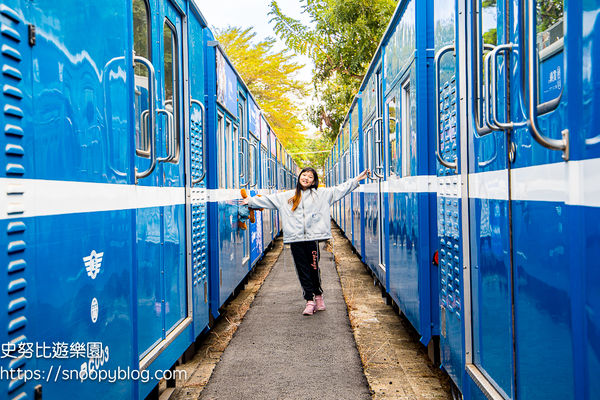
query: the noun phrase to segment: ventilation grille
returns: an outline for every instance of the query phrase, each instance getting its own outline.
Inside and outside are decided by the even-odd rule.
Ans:
[[[26,42],[27,36],[27,27],[19,13],[3,4],[0,4],[0,64],[1,68],[0,85],[2,92],[2,116],[0,124],[4,134],[4,142],[2,146],[4,153],[4,176],[8,178],[24,178],[26,173],[24,161],[26,156],[23,141],[24,134],[23,123],[24,113],[23,74],[24,66],[23,53],[28,50]],[[22,219],[25,211],[23,186],[16,181],[4,186],[2,190],[6,191],[7,206],[4,218],[7,241],[6,247],[8,264],[6,273],[7,279],[7,339],[14,351],[7,360],[9,369],[25,369],[28,359],[18,355],[19,344],[27,342],[26,332],[27,322],[27,281],[25,275],[27,264],[26,221]],[[26,382],[22,379],[14,379],[6,384],[7,398],[14,400],[27,398]]]

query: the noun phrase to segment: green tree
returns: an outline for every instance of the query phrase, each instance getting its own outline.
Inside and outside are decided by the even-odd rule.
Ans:
[[[539,0],[537,3],[537,32],[539,33],[544,31],[557,22],[563,18],[563,0]]]
[[[225,50],[228,56],[254,96],[269,122],[286,149],[298,148],[298,143],[304,139],[302,132],[306,130],[300,118],[302,111],[297,105],[297,99],[306,95],[306,85],[296,78],[296,73],[304,66],[294,61],[294,56],[289,50],[279,51],[274,50],[275,39],[269,38],[262,41],[255,41],[256,33],[250,28],[229,27],[221,30],[216,30],[216,37]]]
[[[275,0],[271,1],[269,14],[276,32],[291,50],[299,54],[303,54],[311,58],[315,65],[313,80],[316,94],[316,104],[309,108],[309,120],[323,132],[331,140],[336,137],[353,97],[357,92],[362,79],[396,6],[396,0],[301,0],[303,12],[310,18],[310,27],[284,14]]]

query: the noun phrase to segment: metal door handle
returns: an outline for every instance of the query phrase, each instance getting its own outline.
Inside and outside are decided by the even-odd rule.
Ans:
[[[243,185],[240,183],[241,188],[242,187],[248,187],[249,185],[249,163],[249,159],[248,154],[244,154],[244,148],[242,144],[242,149],[241,153],[243,162],[244,162],[245,168],[242,175],[241,174],[240,180],[242,177],[246,181]],[[248,147],[249,145],[250,147],[250,141],[245,137],[240,135],[239,139],[246,142]],[[246,178],[246,173],[248,176],[248,178]],[[245,160],[244,158],[245,155]]]
[[[380,150],[380,159],[375,160],[375,167],[373,170],[373,174],[380,180],[384,179],[384,175],[377,172],[380,168],[383,173],[383,165],[380,165],[379,162],[382,161],[384,156],[383,151],[383,142],[381,133],[382,129],[377,129],[377,138],[374,137],[376,131],[375,127],[379,122],[383,122],[383,117],[378,117],[373,120],[371,124],[375,147],[375,148]]]
[[[175,143],[174,138],[175,140],[174,118],[173,114],[169,111],[165,109],[157,109],[156,112],[157,115],[164,114],[167,116],[167,131],[166,135],[167,141],[166,140],[167,150],[167,156],[157,158],[157,162],[168,162],[174,159],[176,155]]]
[[[491,63],[490,61],[497,47],[493,47],[495,48],[487,54],[484,58],[485,71],[484,78],[484,105],[482,115],[484,124],[492,131],[498,131],[502,129],[499,126],[493,123],[492,118],[490,107],[491,107],[490,103],[494,103],[495,106],[497,102],[497,97],[494,95],[493,101],[490,97],[490,87],[491,75],[495,75],[495,71],[491,72]]]
[[[207,143],[206,140],[206,122],[205,118],[206,116],[206,112],[205,107],[201,101],[191,98],[189,103],[192,105],[196,105],[201,109],[202,131],[202,174],[197,178],[193,178],[191,184],[192,186],[196,185],[200,183],[205,179],[206,173],[206,167],[207,163],[206,158],[207,158],[206,147]]]
[[[141,123],[140,130],[141,137],[144,140],[148,139],[147,138],[148,123],[149,113],[150,115],[149,110],[143,110],[140,116],[140,125]],[[150,152],[139,149],[136,148],[136,155],[143,157],[148,157],[150,156]]]
[[[497,65],[498,53],[503,51],[508,53],[514,49],[516,45],[512,43],[497,45],[496,48],[492,51],[491,60],[492,65],[490,69],[491,77],[492,99],[492,107],[491,118],[494,124],[503,130],[513,129],[514,123],[510,121],[510,117],[511,116],[507,115],[508,122],[500,122],[498,117],[497,102],[496,103],[497,95]]]
[[[373,166],[369,164],[369,156],[368,158],[369,150],[368,146],[369,141],[368,138],[370,137],[370,133],[373,129],[371,125],[364,133],[365,137],[365,142],[363,146],[363,149],[366,153],[364,159],[365,157],[365,162],[367,165],[367,169],[368,169]],[[374,180],[375,179],[371,177],[373,176],[369,176],[370,179]]]
[[[569,133],[567,129],[562,131],[562,139],[555,139],[544,136],[539,127],[537,122],[538,112],[538,106],[542,106],[547,109],[546,113],[559,106],[561,96],[540,105],[537,104],[537,95],[538,91],[537,82],[538,57],[536,44],[537,40],[536,26],[536,5],[535,0],[528,0],[527,9],[527,57],[528,80],[527,84],[528,92],[528,120],[531,135],[539,144],[549,149],[563,152],[563,158],[565,161],[569,160]]]
[[[471,97],[472,99],[472,113],[474,124],[476,137],[483,137],[497,129],[488,124],[486,114],[489,113],[489,106],[487,111],[486,107],[488,104],[486,98],[486,92],[489,87],[488,84],[488,76],[490,68],[486,68],[484,80],[484,91],[480,97],[479,90],[481,89],[481,85],[479,85],[479,73],[475,59],[479,57],[480,53],[478,49],[476,52],[476,57],[473,57],[471,68],[472,86],[475,91]],[[484,44],[483,46],[484,50],[493,51],[497,47],[490,44]],[[484,65],[489,59],[490,53],[488,53],[484,59],[482,64]],[[480,108],[480,102],[482,96],[485,103],[485,106]],[[483,118],[483,124],[480,125],[481,118]],[[481,108],[482,115],[479,114]]]
[[[156,138],[155,119],[155,98],[156,92],[155,71],[151,62],[147,59],[143,57],[134,55],[133,58],[134,63],[138,62],[146,67],[149,73],[148,82],[149,114],[148,112],[150,131],[151,129],[150,140],[150,155],[151,165],[144,171],[138,173],[137,166],[135,169],[135,183],[137,184],[139,179],[145,178],[151,174],[155,168],[156,164],[156,155],[155,142]]]
[[[457,161],[451,162],[446,160],[441,156],[439,144],[441,139],[440,134],[441,129],[440,124],[440,83],[439,85],[440,77],[440,61],[444,54],[450,51],[454,51],[455,49],[454,45],[448,45],[441,48],[436,54],[434,60],[435,76],[434,91],[435,89],[436,133],[436,156],[440,164],[448,168],[453,169],[458,173],[458,166]]]

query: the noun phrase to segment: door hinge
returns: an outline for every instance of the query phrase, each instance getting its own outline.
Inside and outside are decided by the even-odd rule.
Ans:
[[[29,44],[30,46],[34,46],[36,43],[36,30],[35,25],[31,24],[29,24],[28,27],[28,38]]]

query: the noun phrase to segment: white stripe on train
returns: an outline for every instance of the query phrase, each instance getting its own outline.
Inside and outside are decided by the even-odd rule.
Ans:
[[[24,218],[29,217],[145,208],[185,204],[185,187],[152,187],[132,185],[46,180],[0,178],[0,219]],[[600,159],[590,159],[512,169],[512,200],[558,202],[577,206],[600,207],[600,180],[596,178],[600,167]],[[446,197],[460,198],[462,181],[459,176],[440,177],[432,176],[415,176],[403,178],[393,178],[381,183],[383,191],[389,193],[438,193]],[[471,198],[508,200],[508,170],[469,174],[469,194]],[[206,189],[194,188],[191,192],[192,205],[203,202],[226,202],[241,198],[239,189]],[[367,193],[377,193],[378,183],[371,182],[360,186],[357,191]],[[265,195],[272,191],[261,189],[256,192]]]

